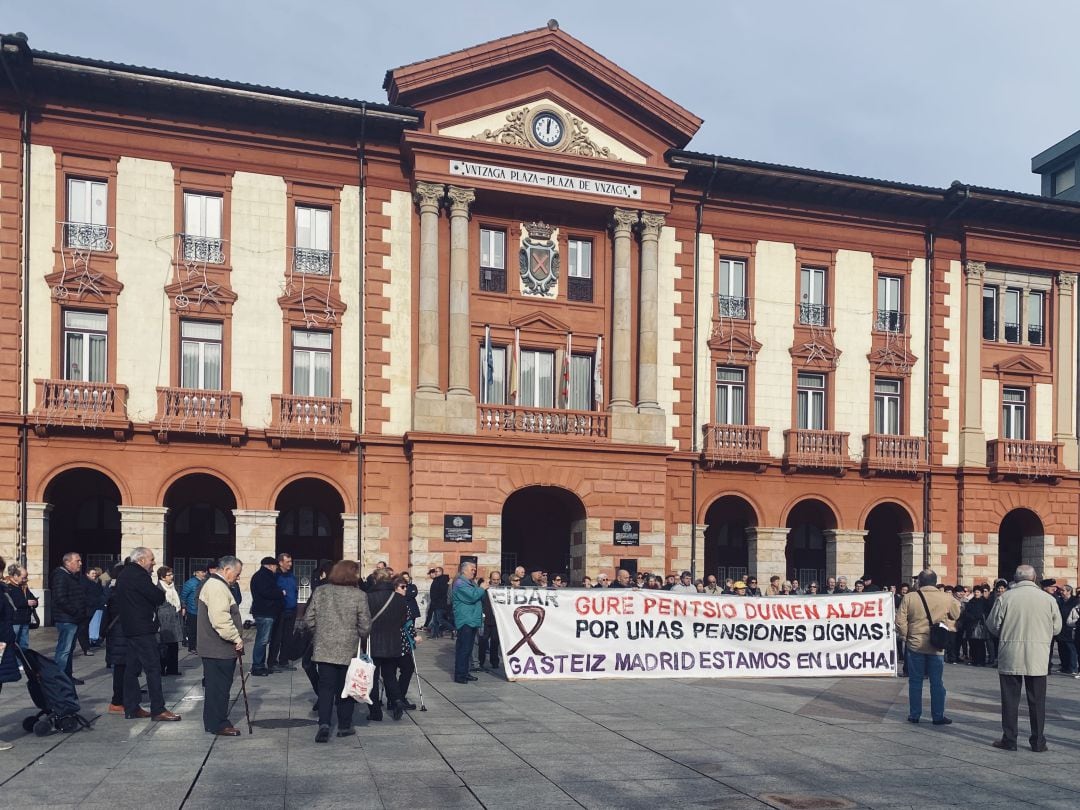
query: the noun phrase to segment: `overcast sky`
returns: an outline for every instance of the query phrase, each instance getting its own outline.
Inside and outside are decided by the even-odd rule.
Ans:
[[[542,25],[553,16],[566,31],[706,120],[689,148],[723,155],[937,186],[954,181],[1038,193],[1038,178],[1030,173],[1030,158],[1080,128],[1080,64],[1076,44],[1080,21],[1079,0],[754,0],[709,2],[556,0],[541,3],[431,0],[185,0],[179,3],[141,0],[0,0],[0,28],[27,32],[32,48],[374,101],[386,101],[381,79],[390,68]]]

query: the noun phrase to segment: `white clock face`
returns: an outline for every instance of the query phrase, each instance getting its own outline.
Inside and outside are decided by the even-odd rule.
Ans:
[[[547,146],[554,146],[559,143],[563,136],[564,128],[563,122],[556,114],[544,112],[535,116],[532,123],[532,133],[538,143]]]

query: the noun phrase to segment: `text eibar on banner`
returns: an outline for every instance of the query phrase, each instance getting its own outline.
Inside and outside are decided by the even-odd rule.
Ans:
[[[820,596],[746,597],[687,594],[651,590],[502,588],[488,590],[503,650],[504,670],[509,680],[570,678],[783,677],[895,676],[897,663],[893,595],[885,592]]]

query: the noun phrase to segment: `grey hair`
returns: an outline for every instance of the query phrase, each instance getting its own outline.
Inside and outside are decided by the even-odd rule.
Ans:
[[[18,576],[23,570],[22,566],[16,563],[12,563],[14,564],[9,565],[6,571],[7,576],[12,577]]]
[[[928,586],[937,586],[938,578],[936,572],[928,568],[923,570],[919,573],[917,579],[919,589],[920,588]]]
[[[147,559],[153,557],[153,551],[146,547],[137,547],[132,549],[128,556],[131,562],[138,564],[140,564]]]
[[[80,553],[72,551],[64,554],[62,560],[63,563],[65,564],[69,562],[76,557],[81,557]]]
[[[464,573],[467,566],[471,565],[475,565],[477,564],[470,560],[464,560],[459,563],[458,569],[458,573]]]
[[[1032,566],[1024,564],[1017,567],[1014,574],[1014,582],[1029,581],[1035,581],[1037,576],[1035,569]]]
[[[225,569],[236,570],[242,567],[242,561],[235,556],[227,555],[221,557],[218,561],[218,569]]]

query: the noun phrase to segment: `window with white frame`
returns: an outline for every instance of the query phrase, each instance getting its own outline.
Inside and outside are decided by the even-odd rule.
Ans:
[[[295,234],[294,269],[298,272],[317,275],[331,275],[331,209],[299,205],[295,208]]]
[[[485,404],[507,404],[508,379],[507,374],[507,347],[491,345],[490,363],[485,345],[481,344],[480,351],[480,383],[479,387],[481,402]]]
[[[875,315],[875,329],[888,332],[902,332],[904,328],[903,317],[901,310],[902,300],[902,279],[897,276],[880,275],[877,281],[877,307]]]
[[[106,181],[69,178],[67,182],[67,220],[64,227],[64,244],[69,247],[97,250],[108,250],[110,246],[108,236],[108,186]]]
[[[571,410],[586,411],[593,409],[593,355],[586,355],[572,354],[570,366],[570,381],[567,408]]]
[[[998,328],[997,324],[998,316],[998,291],[996,287],[984,285],[982,303],[982,335],[984,340],[993,341],[997,340]]]
[[[222,232],[223,198],[217,195],[194,192],[184,192],[184,231],[183,242],[184,260],[189,261],[213,263],[223,263]]]
[[[746,292],[746,261],[726,258],[719,261],[719,279],[718,316],[744,319],[748,317],[748,312]]]
[[[480,232],[480,290],[490,292],[506,292],[506,235],[505,230],[481,227]]]
[[[568,293],[568,299],[574,301],[593,301],[592,243],[590,240],[571,237],[568,241]]]
[[[222,377],[222,341],[223,325],[217,322],[182,320],[180,325],[181,329],[181,363],[180,384],[182,388],[209,390],[220,390]]]
[[[1025,440],[1027,436],[1027,410],[1028,390],[1021,388],[1004,388],[1002,392],[1002,436],[1006,439]]]
[[[1031,291],[1028,296],[1027,329],[1027,339],[1029,344],[1038,346],[1045,345],[1045,296],[1043,292],[1037,291]]]
[[[826,422],[825,418],[826,410],[826,382],[825,375],[808,373],[797,373],[797,428],[807,430],[824,430]]]
[[[874,385],[874,434],[899,435],[901,432],[901,421],[902,385],[900,380],[892,379],[876,378]]]
[[[292,333],[292,366],[293,394],[299,396],[330,397],[332,388],[332,334],[327,332],[294,329]]]
[[[1005,292],[1004,304],[1005,308],[1004,317],[1004,338],[1007,343],[1021,343],[1021,312],[1022,290],[1009,288]]]
[[[826,284],[826,269],[817,267],[802,267],[800,277],[800,323],[819,326],[828,326],[828,310],[826,300],[827,289]]]
[[[520,355],[520,404],[525,407],[552,408],[554,401],[554,353],[550,351],[522,349]]]
[[[746,401],[746,369],[720,366],[716,366],[715,420],[717,424],[742,425],[746,423],[745,405]]]
[[[64,379],[85,382],[103,382],[107,380],[108,372],[108,353],[107,348],[108,334],[108,317],[107,313],[69,310],[64,310]]]

